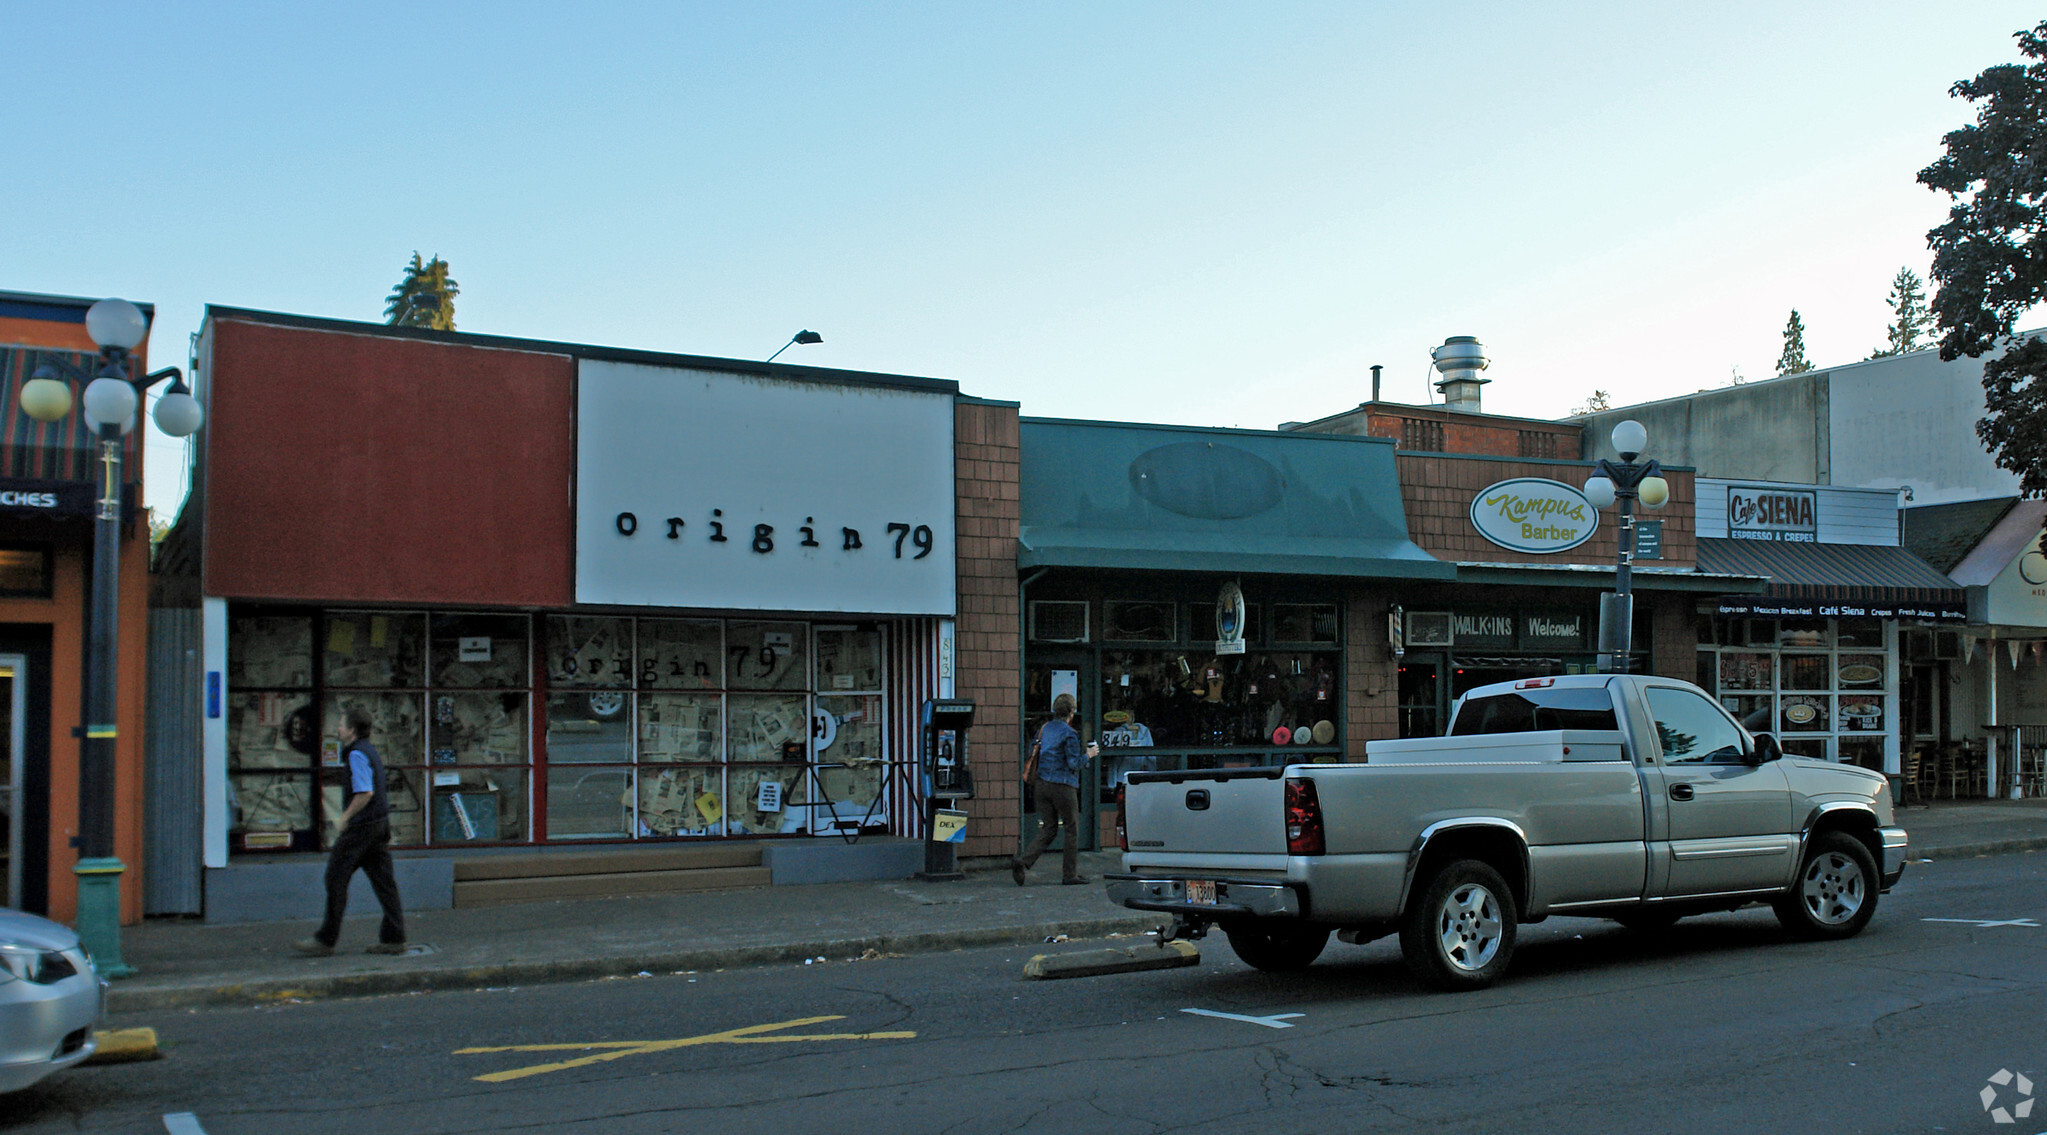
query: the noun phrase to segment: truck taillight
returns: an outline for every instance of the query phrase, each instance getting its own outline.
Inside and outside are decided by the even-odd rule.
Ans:
[[[1126,799],[1127,786],[1118,783],[1114,794],[1116,803],[1115,828],[1117,841],[1120,849],[1126,852],[1130,849],[1127,832]]]
[[[1285,817],[1288,851],[1289,855],[1322,855],[1325,850],[1324,824],[1314,781],[1307,779],[1286,779],[1285,784]]]

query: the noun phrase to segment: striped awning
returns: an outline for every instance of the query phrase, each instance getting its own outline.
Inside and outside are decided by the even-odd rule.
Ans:
[[[1766,576],[1770,581],[1762,594],[1780,598],[1859,603],[1963,603],[1964,589],[1903,547],[1702,538],[1698,540],[1697,568],[1701,572]]]

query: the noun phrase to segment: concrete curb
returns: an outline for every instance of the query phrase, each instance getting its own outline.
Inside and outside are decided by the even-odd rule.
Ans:
[[[1907,855],[1908,861],[1919,859],[1943,860],[1972,858],[1990,855],[2016,853],[2047,849],[2047,836],[2039,837],[2029,837],[1955,845],[1924,849],[1908,847]]]
[[[995,946],[1040,944],[1048,937],[1064,934],[1077,939],[1141,933],[1162,924],[1159,914],[1130,915],[895,935],[883,935],[630,955],[513,962],[475,966],[438,966],[221,984],[199,982],[139,988],[116,983],[107,991],[107,1013],[114,1014],[189,1008],[271,1004],[284,1001],[566,982],[651,973],[662,974],[796,962],[822,955],[836,961],[850,960],[870,949],[883,953],[925,953]]]

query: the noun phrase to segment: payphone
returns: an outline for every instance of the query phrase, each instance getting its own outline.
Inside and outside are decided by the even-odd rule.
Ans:
[[[918,877],[929,880],[958,880],[964,877],[957,867],[956,847],[964,838],[965,814],[957,809],[957,802],[974,797],[974,788],[968,753],[968,737],[976,707],[970,699],[930,699],[922,705],[922,783],[925,806],[925,865]]]

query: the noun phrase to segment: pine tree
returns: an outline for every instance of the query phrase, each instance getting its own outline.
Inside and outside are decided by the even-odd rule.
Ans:
[[[1921,279],[1908,268],[1902,268],[1894,280],[1887,301],[1894,311],[1897,322],[1887,325],[1887,346],[1870,354],[1871,359],[1895,356],[1920,349],[1920,341],[1929,331],[1930,320]]]
[[[1814,368],[1806,356],[1803,339],[1804,329],[1799,313],[1793,308],[1783,334],[1784,346],[1776,365],[1778,377],[1806,373]]]
[[[419,253],[415,251],[403,277],[387,298],[385,313],[389,325],[454,331],[454,298],[459,292],[459,285],[449,277],[449,265],[437,256],[423,263]]]

